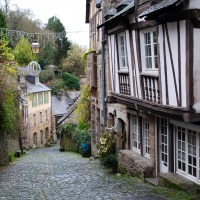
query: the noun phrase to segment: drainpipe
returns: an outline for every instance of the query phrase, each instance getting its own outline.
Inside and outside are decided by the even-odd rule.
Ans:
[[[105,45],[105,40],[104,25],[102,28],[102,42],[101,40],[102,44],[101,51],[102,71],[102,75],[101,73],[102,77],[101,76],[102,80],[102,101],[103,117],[103,129],[102,131],[104,132],[106,125],[107,118],[106,107],[106,91],[105,74],[105,50],[104,43]],[[102,15],[102,23],[104,23],[104,1],[102,1],[101,11]]]

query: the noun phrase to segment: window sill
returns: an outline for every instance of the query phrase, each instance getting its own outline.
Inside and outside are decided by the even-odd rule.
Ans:
[[[117,71],[119,72],[117,73],[127,73],[128,74],[129,73],[128,69],[122,69]]]
[[[147,71],[147,70],[139,74],[142,76],[146,76],[157,77],[159,76],[158,71],[159,70],[151,70]]]

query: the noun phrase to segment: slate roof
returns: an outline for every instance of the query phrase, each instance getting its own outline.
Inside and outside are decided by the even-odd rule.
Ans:
[[[50,91],[51,89],[43,84],[39,82],[40,83],[35,84],[30,82],[31,81],[26,80],[27,92],[30,93],[35,93],[47,91]]]
[[[102,27],[108,23],[114,20],[114,19],[118,19],[117,18],[126,14],[130,11],[134,9],[135,5],[135,1],[131,2],[130,4],[120,11],[114,16],[110,18],[106,21],[97,27],[97,28],[101,28]]]
[[[67,109],[72,103],[73,105],[73,100],[72,100],[66,96],[64,96],[63,95],[62,100],[60,100],[56,97],[58,96],[53,96],[51,97],[52,101],[52,115],[56,116],[57,115],[61,115],[61,116],[67,113]]]
[[[74,111],[77,107],[78,104],[80,100],[80,96],[79,96],[74,103],[74,104],[70,106],[67,110],[66,114],[65,114],[58,120],[58,124],[60,124],[64,122]]]
[[[139,18],[155,13],[157,11],[159,11],[165,8],[167,8],[175,5],[176,6],[183,2],[185,0],[163,0],[163,1],[152,6],[146,10],[138,16]]]

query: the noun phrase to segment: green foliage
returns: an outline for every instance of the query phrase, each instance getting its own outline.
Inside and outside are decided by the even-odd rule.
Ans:
[[[9,162],[14,162],[16,159],[15,154],[12,152],[11,151],[8,155],[9,159]]]
[[[27,65],[33,60],[37,61],[37,58],[34,56],[33,56],[30,44],[29,44],[28,40],[23,37],[22,36],[13,51],[14,57],[15,55],[15,60],[20,64],[18,65],[25,66]]]
[[[69,49],[71,45],[71,44],[65,34],[65,36],[61,39],[63,40],[58,39],[56,40],[55,45],[56,50],[55,53],[55,63],[51,63],[56,65],[58,66],[61,66],[61,64],[63,61],[67,56],[67,52]],[[64,27],[60,20],[56,17],[54,16],[48,20],[48,23],[46,27],[49,30],[55,32],[61,32],[65,33],[66,32]]]
[[[16,123],[17,116],[19,107],[18,105],[17,96],[17,92],[16,75],[16,69],[17,65],[14,61],[14,57],[12,53],[11,55],[11,51],[7,46],[8,44],[9,43],[3,40],[0,40],[0,66],[1,64],[0,71],[0,128],[1,132],[5,133],[11,131]]]
[[[50,87],[52,90],[52,94],[54,94],[54,95],[58,93],[61,89],[67,90],[67,86],[66,88],[64,81],[61,79],[56,79],[52,80]]]
[[[100,138],[98,143],[97,145],[98,153],[100,157],[104,157],[110,154],[115,154],[116,152],[115,147],[116,141],[114,137],[111,132],[106,131]]]
[[[82,156],[86,157],[90,156],[91,152],[90,144],[91,138],[91,134],[89,130],[87,129],[79,129],[77,125],[72,123],[65,123],[59,127],[58,132],[60,134],[65,134],[71,137],[75,143],[76,148],[76,152],[77,152],[83,155]],[[86,144],[88,148],[85,150],[84,151],[82,147],[84,143],[85,146]]]
[[[49,69],[47,70],[41,70],[40,74],[40,78],[39,76],[41,82],[43,83],[47,83],[47,82],[52,80],[55,79],[55,74],[53,70]]]
[[[67,53],[67,58],[65,59],[63,63],[62,70],[75,75],[78,76],[85,74],[84,67],[84,60],[82,59],[82,55],[85,50],[86,49],[76,44],[72,44],[70,49]]]
[[[117,171],[118,163],[118,159],[116,153],[116,147],[115,149],[116,144],[116,140],[113,135],[113,134],[107,131],[100,137],[98,144],[97,143],[98,154],[101,162],[105,167],[112,168],[113,172],[115,172]]]
[[[79,90],[80,88],[80,82],[79,78],[74,75],[70,74],[71,73],[64,72],[63,75],[63,80],[68,89],[73,90]]]
[[[0,28],[6,28],[7,27],[6,23],[6,19],[4,14],[0,8]]]
[[[41,66],[42,70],[43,69],[47,66],[55,63],[55,56],[56,50],[53,46],[53,43],[50,41],[48,41],[45,45],[45,46],[40,49],[39,58],[39,62]]]
[[[75,111],[77,115],[78,121],[78,127],[81,129],[89,129],[90,125],[90,103],[91,105],[90,92],[91,90],[89,86],[87,85],[83,85],[82,87],[80,100],[77,107]]]
[[[87,54],[93,52],[91,49],[88,49],[83,55],[82,53],[82,58],[84,62],[84,70],[86,73],[86,64],[87,66],[86,60]]]

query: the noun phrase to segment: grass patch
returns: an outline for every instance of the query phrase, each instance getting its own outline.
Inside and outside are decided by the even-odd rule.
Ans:
[[[8,155],[9,159],[9,162],[14,162],[16,159],[15,154],[12,152],[11,151]]]

